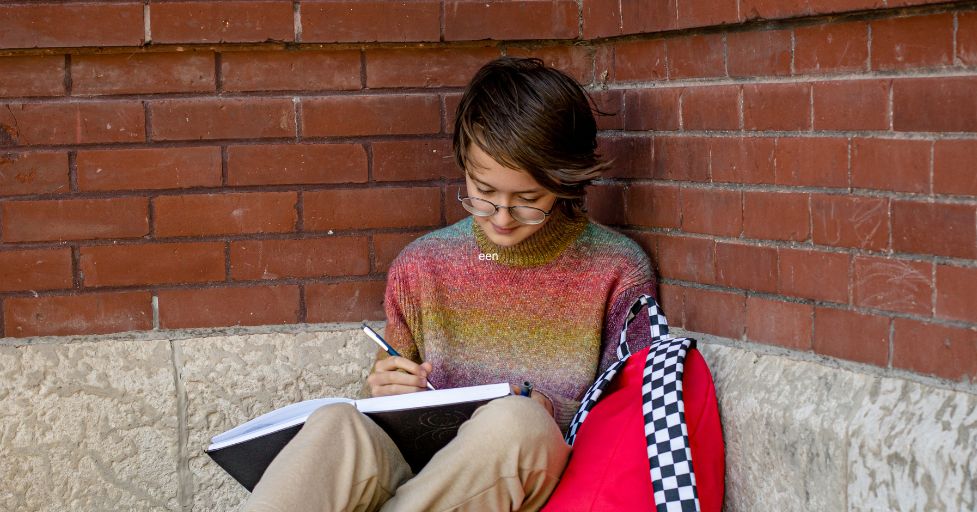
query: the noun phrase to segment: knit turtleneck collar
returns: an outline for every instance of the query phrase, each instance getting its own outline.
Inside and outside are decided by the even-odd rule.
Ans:
[[[557,207],[546,223],[537,231],[524,240],[512,246],[501,246],[491,241],[476,221],[472,218],[472,233],[481,252],[485,254],[498,254],[497,262],[505,265],[519,267],[530,267],[542,265],[551,261],[561,254],[567,247],[579,237],[589,223],[589,219],[583,215],[579,216],[575,219],[571,219]]]

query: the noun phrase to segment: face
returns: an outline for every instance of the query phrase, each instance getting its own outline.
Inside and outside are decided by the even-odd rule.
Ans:
[[[549,212],[557,200],[556,195],[542,188],[528,172],[505,167],[497,162],[476,145],[472,144],[469,151],[469,167],[466,177],[467,195],[487,200],[501,206],[530,206]],[[531,225],[523,224],[512,218],[508,210],[500,208],[492,216],[484,217],[472,216],[492,242],[501,246],[512,246],[524,240],[544,226],[551,219],[548,215],[542,224]]]

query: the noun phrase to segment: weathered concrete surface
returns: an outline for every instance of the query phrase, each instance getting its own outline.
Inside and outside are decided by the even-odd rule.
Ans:
[[[174,378],[167,341],[118,341],[13,347],[0,345],[0,511],[96,511],[177,510],[177,412],[174,396]]]
[[[710,336],[687,333],[700,340],[699,346],[713,373],[721,409],[727,460],[726,511],[974,511],[977,505],[977,395],[932,386],[900,378],[885,376],[733,347]]]
[[[187,456],[193,484],[193,511],[235,510],[248,493],[214,463],[203,451],[213,436],[273,409],[306,399],[334,396],[356,397],[368,372],[375,350],[359,329],[339,331],[308,332],[295,334],[277,333],[230,337],[218,340],[209,337],[178,341],[182,359],[182,380],[185,387],[187,419],[189,431]]]
[[[0,511],[125,510],[217,511],[236,510],[248,494],[203,454],[210,437],[265,412],[296,401],[323,396],[357,396],[375,350],[354,324],[146,333],[92,337],[90,342],[49,338],[19,346],[0,339]],[[977,511],[977,394],[885,371],[688,332],[697,339],[716,380],[727,450],[727,511]]]

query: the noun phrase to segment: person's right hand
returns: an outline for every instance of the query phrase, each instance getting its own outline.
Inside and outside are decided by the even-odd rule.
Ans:
[[[392,356],[376,361],[374,372],[366,378],[373,396],[381,396],[402,394],[427,390],[427,377],[433,369],[431,363],[427,362],[420,365],[408,359],[398,356]]]

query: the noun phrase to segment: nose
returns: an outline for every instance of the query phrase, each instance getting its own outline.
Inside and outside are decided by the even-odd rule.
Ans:
[[[506,227],[516,220],[511,216],[511,212],[505,206],[500,206],[492,216],[498,215],[498,222],[501,227]]]

